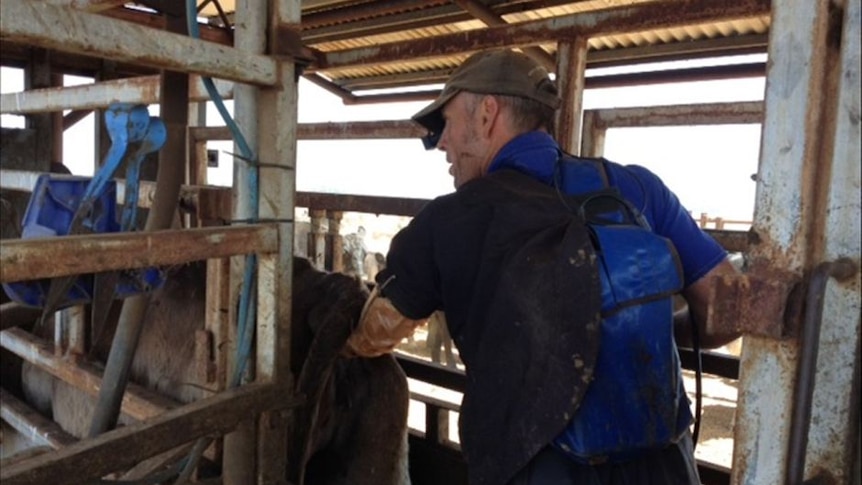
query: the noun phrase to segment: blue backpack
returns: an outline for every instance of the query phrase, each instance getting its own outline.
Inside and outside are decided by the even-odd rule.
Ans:
[[[683,278],[677,254],[670,241],[654,233],[637,208],[609,189],[603,160],[569,157],[561,159],[557,176],[558,187],[569,195],[588,195],[580,209],[587,219],[593,245],[599,260],[602,308],[601,340],[593,379],[571,421],[552,443],[575,461],[586,463],[617,462],[636,456],[645,450],[661,448],[678,440],[691,423],[692,417],[683,385],[678,354],[674,339],[672,295],[682,290]],[[608,198],[618,209],[608,211]]]

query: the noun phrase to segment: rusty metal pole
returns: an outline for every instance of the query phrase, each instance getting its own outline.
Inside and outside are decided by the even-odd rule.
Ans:
[[[161,117],[167,127],[167,139],[159,154],[159,162],[156,194],[145,227],[145,231],[153,231],[170,228],[173,222],[181,187],[185,173],[186,147],[186,129],[188,118],[188,74],[163,70],[161,86]],[[150,298],[146,294],[127,298],[123,305],[117,329],[111,347],[96,407],[88,436],[93,437],[113,428],[116,424],[131,365]],[[167,29],[173,32],[186,33],[185,16],[168,16]]]
[[[782,274],[811,275],[821,262],[851,257],[857,265],[860,252],[859,192],[860,180],[860,0],[813,2],[806,0],[773,1],[760,162],[757,175],[755,219],[750,232],[750,273],[781,282]],[[813,333],[798,333],[792,308],[776,311],[774,316],[785,325],[789,338],[770,338],[747,334],[741,357],[731,483],[797,484],[814,478],[820,483],[849,483],[853,462],[858,459],[859,400],[857,382],[860,329],[860,279],[858,274],[846,282],[831,281],[824,292],[822,326]],[[807,417],[793,418],[794,412],[802,412],[810,408],[812,425],[807,431],[793,428],[803,426]],[[810,406],[794,390],[813,386]],[[765,297],[753,291],[750,297],[756,303]],[[814,375],[799,374],[800,365],[809,372]],[[805,434],[804,451],[798,449]],[[810,347],[817,345],[817,359]]]
[[[807,293],[805,315],[801,332],[801,346],[799,354],[796,386],[794,390],[793,399],[794,406],[790,424],[786,484],[791,485],[802,485],[806,459],[806,451],[811,421],[813,396],[815,388],[817,363],[822,326],[825,295],[829,278],[834,278],[839,282],[848,280],[858,271],[857,264],[848,258],[844,258],[837,261],[821,263],[813,272]]]

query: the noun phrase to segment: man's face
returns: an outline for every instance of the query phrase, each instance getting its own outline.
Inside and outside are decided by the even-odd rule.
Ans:
[[[442,115],[445,121],[445,126],[438,143],[437,148],[445,152],[447,161],[451,164],[449,172],[454,178],[454,187],[458,188],[465,183],[483,175],[491,158],[489,141],[483,136],[481,108],[481,97],[462,92],[457,95],[445,105],[442,111]]]

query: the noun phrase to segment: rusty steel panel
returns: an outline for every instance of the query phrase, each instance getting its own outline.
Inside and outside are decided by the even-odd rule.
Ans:
[[[812,272],[806,296],[804,319],[801,331],[799,356],[797,366],[797,381],[794,390],[794,405],[790,424],[787,483],[803,483],[806,464],[817,470],[818,482],[839,483],[848,471],[852,462],[849,451],[852,447],[853,427],[848,425],[852,420],[843,420],[844,431],[822,433],[825,423],[819,419],[812,421],[817,369],[823,325],[827,286],[833,279],[837,283],[845,283],[858,273],[858,262],[847,257],[838,260],[820,263]],[[810,432],[814,435],[826,435],[832,438],[824,455],[819,460],[808,462],[807,458]],[[837,400],[846,405],[851,391],[840,389],[829,389],[826,401],[827,405]],[[851,383],[855,380],[851,372],[847,372]],[[850,366],[859,360],[850,358]],[[833,369],[828,369],[826,375],[834,374]],[[822,447],[823,443],[816,443],[816,447]],[[832,414],[821,410],[820,414]],[[835,446],[841,442],[844,446]]]
[[[334,69],[405,60],[415,60],[469,52],[491,47],[510,47],[534,45],[544,42],[581,36],[589,37],[606,34],[653,29],[691,23],[728,20],[740,17],[766,15],[770,10],[770,2],[766,0],[743,0],[734,2],[695,1],[682,3],[674,1],[659,2],[652,4],[525,22],[515,25],[497,26],[443,35],[431,38],[389,43],[371,47],[364,47],[326,52],[319,56],[321,64],[311,67],[319,69]]]
[[[9,282],[142,267],[178,264],[194,261],[256,252],[261,253],[271,253],[279,250],[277,229],[272,225],[255,225],[243,227],[206,228],[183,230],[170,230],[140,233],[115,233],[104,235],[72,236],[23,240],[0,240],[0,281]]]
[[[782,339],[797,335],[800,315],[799,295],[793,292],[798,289],[799,277],[793,273],[765,275],[756,271],[750,271],[743,275],[725,275],[715,279],[711,288],[710,304],[708,308],[706,325],[708,329],[716,329],[731,328],[749,335],[753,335],[775,339]],[[791,294],[796,301],[791,301]]]
[[[856,271],[855,276],[847,280],[830,279],[823,295],[819,354],[813,398],[805,468],[807,476],[819,476],[823,483],[851,483],[853,462],[858,465],[860,458],[858,446],[859,420],[859,387],[854,388],[854,377],[858,379],[860,356],[859,342],[862,337],[860,326],[862,283],[859,272],[860,256],[862,252],[862,233],[860,189],[862,185],[862,130],[860,123],[862,86],[860,82],[860,24],[862,13],[861,0],[846,0],[844,6],[840,56],[836,59],[838,83],[834,115],[835,125],[831,164],[824,201],[824,210],[820,212],[824,224],[821,236],[823,261],[837,261],[849,257]]]
[[[275,86],[278,82],[275,61],[267,56],[244,52],[228,47],[101,16],[27,0],[4,0],[0,6],[0,36],[39,47],[67,52],[87,53],[116,61],[129,62],[152,67],[186,72],[258,85]]]
[[[860,250],[859,229],[859,0],[840,2],[811,2],[807,0],[787,0],[774,2],[771,31],[761,150],[754,221],[751,231],[750,262],[763,274],[801,274],[806,287],[813,268],[828,260],[849,256],[858,265]],[[742,355],[731,483],[795,483],[812,480],[824,483],[847,483],[858,429],[858,399],[852,395],[859,356],[859,275],[845,283],[831,282],[826,287],[823,321],[815,376],[814,399],[806,452],[801,457],[789,457],[791,433],[801,403],[794,399],[793,391],[799,384],[800,349],[812,344],[804,334],[786,341],[747,335]],[[792,468],[804,468],[804,477],[791,477]]]

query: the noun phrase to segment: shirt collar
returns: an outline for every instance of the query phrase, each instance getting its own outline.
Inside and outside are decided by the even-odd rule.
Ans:
[[[561,153],[558,145],[548,132],[541,131],[532,131],[517,136],[504,145],[493,159],[488,170],[488,174],[503,169],[514,169],[531,176],[547,184],[552,183],[554,175],[556,163]]]

